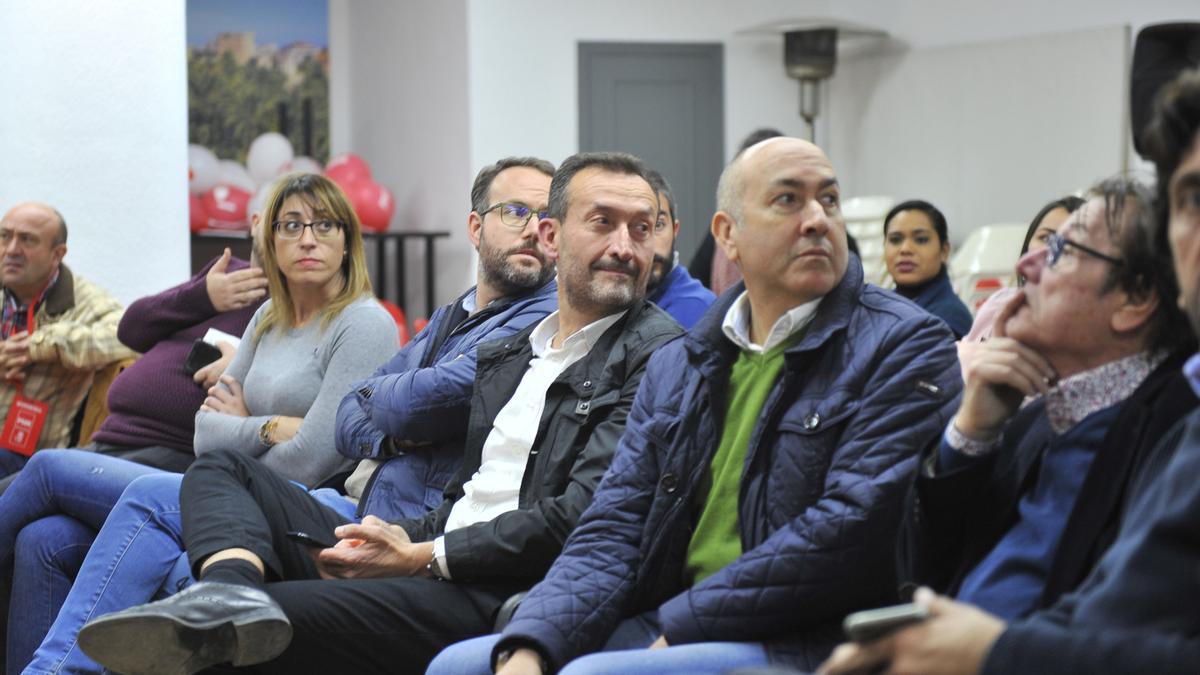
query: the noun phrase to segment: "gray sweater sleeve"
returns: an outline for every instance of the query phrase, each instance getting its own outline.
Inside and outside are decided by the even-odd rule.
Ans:
[[[266,465],[310,487],[333,474],[349,461],[336,451],[334,440],[335,417],[338,405],[353,383],[366,377],[399,349],[397,325],[375,299],[371,298],[348,306],[322,334],[322,349],[327,356],[324,375],[320,389],[297,434],[290,440],[271,447],[261,458]]]
[[[196,412],[193,445],[196,456],[218,449],[238,449],[258,456],[265,448],[258,441],[258,430],[270,416],[241,417],[222,413],[200,410]],[[224,374],[243,384],[251,367],[258,347],[258,342],[253,336],[257,325],[271,301],[269,300],[257,310],[247,326],[236,354]],[[224,387],[224,383],[216,385]]]
[[[261,426],[271,415],[255,415],[245,418],[217,413],[200,413],[197,417],[195,445],[197,454],[221,448],[234,449],[258,457],[266,464],[291,479],[312,487],[338,470],[347,461],[334,448],[334,424],[337,406],[354,381],[364,378],[398,349],[398,333],[394,322],[372,298],[366,298],[350,305],[324,329],[313,332],[313,340],[295,347],[297,359],[303,355],[298,352],[317,350],[322,368],[321,379],[298,432],[292,439],[268,448],[259,442],[258,433]],[[227,372],[243,383],[257,351],[264,346],[244,341],[243,346],[249,346],[244,362],[241,348]],[[249,337],[257,322],[253,320],[246,330]]]

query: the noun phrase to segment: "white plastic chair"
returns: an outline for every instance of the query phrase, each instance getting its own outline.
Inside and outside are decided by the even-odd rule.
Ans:
[[[883,219],[895,203],[894,198],[886,196],[863,196],[844,199],[841,205],[842,214],[848,231],[857,241],[864,270],[864,278],[869,281],[879,282],[886,271],[883,259]]]
[[[1022,223],[999,223],[980,227],[972,232],[951,258],[949,272],[953,288],[960,299],[974,312],[990,295],[998,290],[1015,285],[1015,267],[1028,226]]]

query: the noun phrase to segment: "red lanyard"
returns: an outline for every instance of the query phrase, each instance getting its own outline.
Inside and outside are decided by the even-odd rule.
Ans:
[[[26,320],[25,329],[27,335],[32,335],[36,329],[35,310],[44,298],[50,286],[54,282],[55,274],[47,283],[38,295],[28,306],[26,310],[27,322]],[[15,384],[17,396],[23,396],[23,380],[18,380]],[[15,329],[15,319],[11,327],[6,325],[5,328],[8,334],[5,338],[10,337],[13,329]]]
[[[56,272],[47,282],[45,286],[27,307],[27,321],[25,325],[26,334],[32,335],[36,329],[35,316],[35,311],[38,306],[43,300],[49,289],[56,279],[58,275]],[[12,326],[7,325],[7,320],[4,328],[6,332],[4,339],[10,337],[12,332],[15,327],[15,319]]]

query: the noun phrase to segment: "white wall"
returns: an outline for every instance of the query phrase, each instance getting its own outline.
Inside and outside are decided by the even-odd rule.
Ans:
[[[1128,135],[1127,29],[1117,27],[889,53],[845,61],[831,84],[831,102],[827,112],[832,131],[825,148],[835,160],[843,184],[856,194],[883,194],[899,199],[924,198],[934,203],[947,215],[953,241],[961,241],[972,228],[995,222],[1026,222],[1047,201],[1086,187],[1100,177],[1124,170]]]
[[[1195,0],[1013,0],[989,3],[954,0],[757,0],[749,4],[714,0],[613,0],[603,3],[565,3],[548,0],[330,0],[332,150],[359,152],[371,162],[379,179],[397,194],[396,227],[452,230],[454,241],[439,243],[439,302],[453,296],[473,279],[473,259],[463,231],[470,180],[480,165],[510,153],[537,154],[558,162],[577,149],[577,41],[721,42],[725,44],[726,146],[730,153],[746,132],[769,124],[800,135],[796,84],[783,74],[781,37],[738,34],[744,29],[777,20],[831,17],[888,29],[914,65],[930,60],[922,52],[973,44],[986,51],[989,44],[1101,27],[1196,18]],[[69,263],[126,301],[181,281],[189,270],[186,218],[186,81],[184,0],[129,0],[118,3],[0,0],[0,91],[6,92],[0,119],[0,210],[26,198],[50,201],[62,209],[72,227]],[[836,125],[827,113],[818,122],[818,142],[827,143],[851,193],[894,190],[872,167],[873,158],[838,152],[855,130]],[[873,94],[862,79],[828,86],[827,110],[841,109]],[[965,203],[989,197],[969,192],[955,193]],[[881,130],[874,122],[858,131],[868,136]],[[1010,217],[1028,218],[1024,202]],[[1064,152],[1054,161],[1072,162],[1075,152]],[[853,72],[844,60],[838,77]]]
[[[0,1],[0,88],[4,101],[0,109],[0,211],[24,200],[46,201],[61,210],[70,228],[66,264],[127,302],[184,279],[189,271],[184,0],[133,0],[117,3],[71,0],[34,2]]]
[[[476,166],[509,154],[534,154],[558,162],[578,150],[578,41],[677,42],[722,42],[725,47],[725,147],[735,149],[744,135],[759,126],[777,126],[790,133],[802,133],[803,125],[795,112],[798,107],[798,86],[783,73],[782,38],[738,35],[736,31],[775,18],[807,13],[825,16],[830,2],[765,0],[749,3],[732,3],[721,0],[611,0],[601,3],[565,3],[552,0],[470,0],[470,96],[471,159]],[[513,87],[528,92],[522,100],[512,101]]]
[[[958,240],[967,228],[998,220],[1026,221],[1042,198],[1064,189],[1075,189],[1126,165],[1122,119],[1112,115],[1123,103],[1125,56],[1109,42],[1095,46],[1079,31],[1175,20],[1196,20],[1195,0],[1081,0],[981,2],[954,0],[864,0],[857,2],[774,2],[731,3],[718,0],[614,0],[603,3],[563,3],[550,0],[470,0],[471,154],[473,166],[511,153],[533,153],[558,161],[577,150],[577,45],[579,41],[721,42],[725,44],[726,146],[730,154],[747,131],[767,124],[801,136],[805,130],[798,115],[797,84],[783,74],[781,36],[744,35],[743,30],[775,21],[830,19],[859,23],[889,31],[888,55],[843,56],[833,81],[825,86],[816,139],[830,152],[849,194],[925,194],[949,203]],[[979,65],[1024,43],[1058,58],[1065,52],[1046,47],[1063,33],[1075,33],[1080,52],[1068,63],[1053,64],[1047,72],[1024,72],[1017,68],[997,69],[1000,78],[990,83],[1000,95],[1029,78],[1044,86],[1045,97],[1058,90],[1104,103],[1084,119],[1071,119],[1056,154],[1039,149],[1029,157],[1030,171],[1016,167],[1011,138],[1044,141],[1055,133],[1044,120],[1013,114],[1048,105],[1038,96],[989,105],[975,88],[957,118],[978,127],[982,141],[966,147],[939,146],[939,126],[921,118],[922,102],[904,101],[899,119],[889,119],[889,109],[914,82],[930,100],[962,101],[959,85],[970,75],[955,59]],[[1001,154],[1003,174],[1015,179],[1022,192],[1015,200],[985,172],[963,173],[957,159],[972,155],[982,160],[992,153]],[[1103,91],[1085,91],[1065,81],[1060,89],[1050,86],[1056,73],[1077,72],[1090,60],[1098,75],[1111,78]],[[507,102],[512,86],[536,91],[528,105],[515,106]],[[528,49],[514,49],[510,36],[528,30]],[[919,140],[930,150],[927,159],[908,149]],[[901,148],[886,139],[899,133],[908,136]]]
[[[397,203],[392,230],[450,230],[452,239],[437,243],[438,303],[445,303],[474,282],[472,250],[464,232],[473,172],[468,141],[467,26],[467,0],[439,0],[435,2],[394,2],[387,0],[334,0],[330,6],[332,152],[352,151],[364,157],[371,166],[375,180],[393,190]],[[413,241],[408,265],[410,320],[423,314],[423,248]]]

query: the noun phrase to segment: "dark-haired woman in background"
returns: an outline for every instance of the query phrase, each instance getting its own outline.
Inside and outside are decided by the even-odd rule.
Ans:
[[[919,200],[910,200],[897,205],[886,216],[884,222],[884,256],[888,271],[896,283],[895,291],[946,322],[958,340],[970,330],[973,319],[968,309],[955,294],[949,280],[946,265],[950,251],[946,221],[942,213],[930,203]]]

